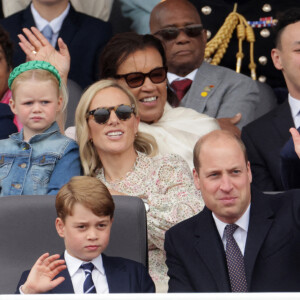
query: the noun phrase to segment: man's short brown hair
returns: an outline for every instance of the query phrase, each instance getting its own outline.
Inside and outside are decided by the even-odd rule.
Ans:
[[[194,147],[193,152],[193,159],[194,167],[197,173],[198,173],[200,166],[200,159],[199,159],[201,147],[207,140],[212,138],[216,139],[222,137],[223,135],[223,138],[228,138],[232,139],[236,141],[240,147],[243,153],[245,159],[246,165],[248,162],[248,158],[245,145],[244,144],[241,139],[234,134],[228,131],[224,130],[215,130],[201,137],[197,142]]]
[[[112,197],[107,188],[100,180],[94,177],[86,176],[75,176],[66,184],[60,189],[56,197],[56,206],[57,216],[64,221],[67,216],[72,214],[74,204],[78,203],[91,210],[95,215],[100,216],[110,216],[110,218],[114,218],[113,217],[115,206]]]

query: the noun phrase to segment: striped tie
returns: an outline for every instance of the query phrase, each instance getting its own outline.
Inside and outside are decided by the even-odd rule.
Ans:
[[[94,268],[94,267],[93,263],[89,262],[90,263],[83,263],[81,266],[85,273],[85,279],[84,283],[83,288],[84,293],[96,293],[96,289],[93,282],[92,277],[92,271]]]
[[[238,227],[238,225],[234,224],[226,225],[224,232],[226,239],[226,254],[227,264],[232,292],[247,292],[247,285],[245,271],[244,263],[244,259],[239,247],[234,239],[233,234]]]

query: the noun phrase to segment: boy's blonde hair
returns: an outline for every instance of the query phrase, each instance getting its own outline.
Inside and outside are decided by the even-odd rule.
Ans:
[[[57,216],[64,222],[66,217],[69,215],[72,216],[73,208],[76,203],[80,204],[89,209],[96,215],[100,217],[103,216],[110,216],[111,220],[113,218],[115,206],[112,197],[107,188],[100,180],[95,177],[85,176],[75,176],[66,184],[60,189],[56,197],[56,201],[55,206],[56,206]]]
[[[127,95],[130,101],[130,103],[135,105],[135,115],[138,116],[137,105],[136,99],[130,91],[117,83],[115,80],[100,80],[89,87],[82,96],[76,110],[75,119],[77,143],[78,141],[82,167],[85,175],[94,176],[96,169],[102,166],[99,156],[94,146],[89,139],[89,132],[88,121],[86,115],[89,109],[91,103],[97,93],[104,89],[112,87],[119,89]],[[134,148],[138,151],[153,156],[157,154],[157,150],[158,148],[155,139],[149,134],[138,132],[134,141]]]

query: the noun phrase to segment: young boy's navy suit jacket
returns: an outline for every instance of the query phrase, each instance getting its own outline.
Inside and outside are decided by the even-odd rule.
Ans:
[[[154,284],[145,267],[141,264],[124,258],[116,257],[109,257],[103,254],[102,253],[103,264],[105,271],[107,279],[109,289],[109,293],[154,293],[155,289]],[[63,276],[65,279],[62,283],[55,288],[47,292],[48,293],[62,294],[65,293],[74,293],[73,287],[69,273],[67,269],[66,269],[59,273],[57,277]],[[18,284],[16,293],[19,294],[19,287],[24,284],[29,274],[29,270],[23,273],[20,280]],[[64,259],[63,255],[60,259]]]

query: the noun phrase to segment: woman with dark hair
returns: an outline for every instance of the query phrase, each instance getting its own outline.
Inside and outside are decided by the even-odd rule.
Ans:
[[[130,90],[136,98],[141,120],[139,127],[140,131],[150,134],[156,139],[159,153],[163,154],[170,153],[176,153],[183,157],[188,163],[191,169],[193,168],[192,153],[193,148],[198,139],[203,135],[219,128],[217,121],[209,116],[199,113],[191,109],[183,107],[172,108],[167,101],[168,94],[167,83],[167,72],[165,52],[160,40],[151,35],[139,35],[132,32],[116,34],[108,43],[101,54],[100,62],[101,66],[100,71],[100,79],[114,78],[122,85]],[[75,128],[67,128],[66,135],[75,138]]]
[[[7,138],[9,134],[16,132],[22,128],[22,124],[18,121],[17,116],[13,117],[13,123],[16,125],[11,124],[11,120],[13,115],[9,108],[4,105],[8,105],[11,98],[11,92],[8,87],[8,78],[12,68],[13,45],[11,41],[7,32],[0,26],[0,103],[5,104],[0,106],[4,109],[1,114],[1,123],[5,119],[4,123],[8,123],[2,138]],[[5,129],[1,127],[1,132]]]
[[[192,157],[192,150],[197,140],[203,135],[213,130],[219,129],[217,121],[212,118],[188,108],[180,107],[176,108],[172,108],[167,101],[167,72],[165,52],[160,40],[151,35],[140,35],[130,32],[116,35],[110,40],[102,52],[100,62],[101,66],[100,73],[100,78],[114,78],[122,85],[130,90],[136,98],[139,110],[141,122],[139,126],[139,130],[153,135],[157,142],[159,153],[176,153],[183,157],[188,163],[191,169],[193,168]]]

